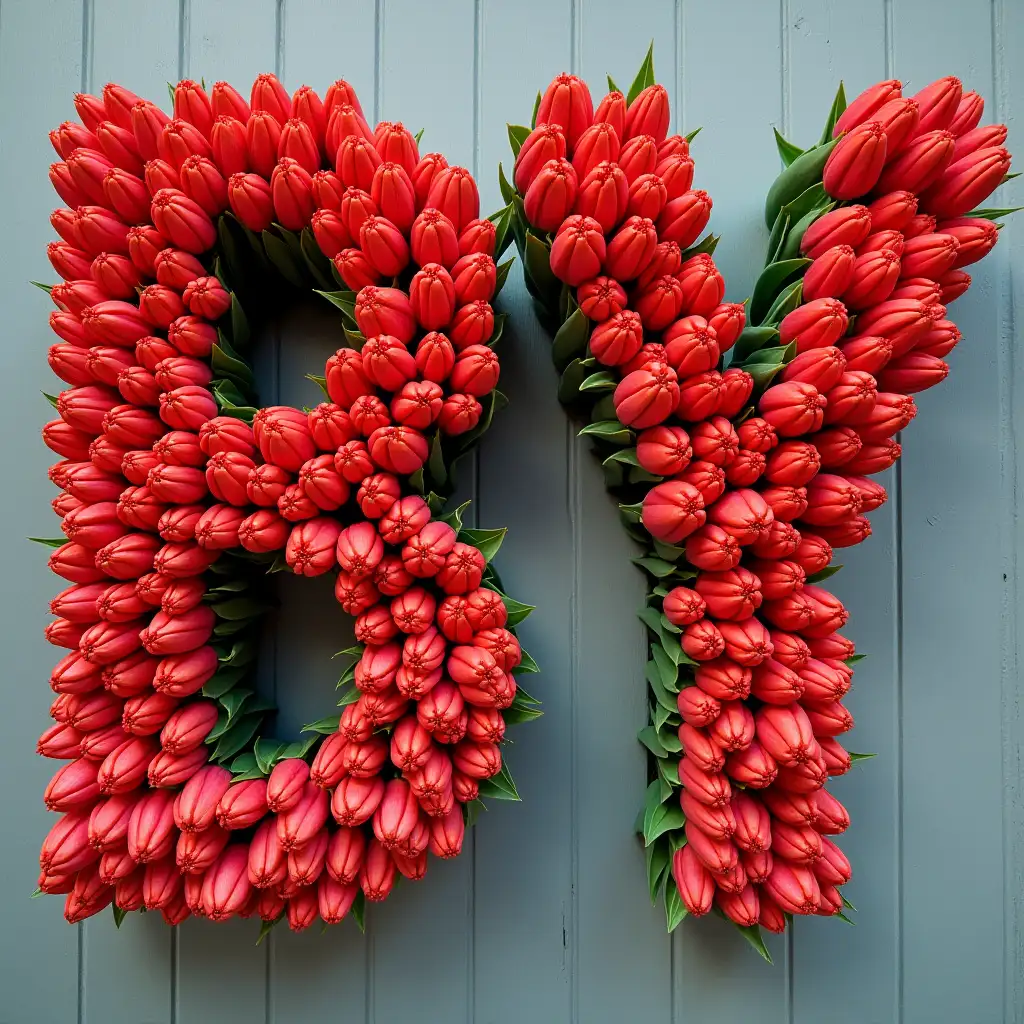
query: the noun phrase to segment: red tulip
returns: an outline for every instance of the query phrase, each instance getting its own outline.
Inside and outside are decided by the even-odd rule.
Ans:
[[[590,217],[577,215],[564,220],[560,225],[551,249],[550,258],[552,272],[561,280],[573,288],[600,273],[606,250],[601,224]]]
[[[440,210],[453,224],[457,232],[461,232],[468,224],[479,217],[479,196],[476,184],[470,172],[463,167],[445,167],[435,174],[431,181],[425,205]]]
[[[883,127],[876,121],[860,122],[842,138],[829,155],[824,168],[823,183],[826,192],[837,199],[848,200],[861,196],[872,190],[879,180],[886,157],[886,137]]]
[[[907,97],[901,97],[890,100],[880,107],[870,119],[880,124],[886,136],[887,144],[887,156],[891,157],[901,149],[905,141],[913,136],[918,128],[920,113],[918,105],[915,100]]]
[[[801,251],[807,258],[816,259],[837,245],[848,245],[855,248],[866,238],[872,227],[872,219],[867,208],[861,205],[852,205],[834,210],[817,219],[805,232],[801,240]]]
[[[954,138],[950,132],[943,130],[928,130],[919,132],[886,167],[878,182],[878,189],[885,192],[903,190],[919,194],[939,179],[953,158]]]
[[[831,346],[844,334],[848,325],[848,319],[845,305],[837,299],[825,298],[806,303],[786,316],[779,325],[780,343],[786,344],[796,339],[799,353],[814,348]]]
[[[662,242],[676,242],[683,250],[692,245],[706,226],[710,217],[712,202],[708,193],[702,190],[684,192],[684,193],[666,204],[657,222],[658,236]]]

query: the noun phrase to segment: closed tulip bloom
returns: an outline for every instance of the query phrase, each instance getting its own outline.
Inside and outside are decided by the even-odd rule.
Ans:
[[[851,283],[854,273],[856,257],[852,247],[845,245],[837,245],[827,250],[808,267],[803,280],[803,298],[808,301],[816,299],[842,296]]]
[[[948,128],[957,113],[963,94],[962,83],[954,76],[947,76],[928,85],[913,96],[920,109],[921,115],[919,129],[921,133]]]
[[[769,422],[780,436],[788,437],[813,432],[821,427],[827,400],[813,385],[796,381],[790,381],[774,385],[765,392],[760,401],[759,408],[762,417]]]
[[[537,114],[537,123],[559,125],[565,134],[569,149],[574,149],[582,133],[594,122],[593,103],[586,83],[575,75],[567,74],[559,74],[549,85],[543,94]]]
[[[858,256],[854,264],[848,286],[841,294],[842,300],[848,309],[859,310],[875,305],[887,299],[895,286],[904,266],[899,255],[890,250],[878,250]]]
[[[955,143],[953,161],[957,162],[969,154],[981,149],[1002,146],[1008,136],[1008,130],[1006,124],[1000,124],[977,127],[961,136],[958,136]]]
[[[576,287],[599,273],[606,253],[606,248],[601,225],[591,217],[577,215],[566,219],[560,226],[552,246],[550,258],[552,272],[571,287]]]
[[[861,196],[872,190],[878,181],[885,163],[887,146],[884,129],[877,121],[859,123],[842,138],[829,155],[823,171],[823,184],[827,193],[837,199],[846,200]]]
[[[525,210],[529,223],[543,231],[555,231],[572,208],[577,193],[578,181],[576,173],[571,164],[563,158],[548,160],[542,167],[528,188],[524,197]]]
[[[876,112],[887,103],[901,96],[901,82],[897,79],[880,82],[870,86],[851,100],[843,113],[837,121],[833,133],[834,138],[871,119]]]
[[[920,113],[917,101],[907,97],[899,97],[888,102],[878,109],[870,119],[880,124],[886,136],[887,144],[887,154],[890,158],[900,150],[906,140],[913,137],[918,128]]]
[[[665,363],[651,363],[647,369],[634,371],[622,379],[614,392],[613,399],[617,416],[625,425],[640,429],[652,426],[664,421],[676,406],[679,395],[679,388],[675,371]]]
[[[230,175],[228,186],[228,198],[232,211],[244,226],[258,233],[269,227],[274,218],[274,207],[270,185],[259,174],[237,172]]]
[[[611,162],[602,162],[592,169],[580,182],[574,206],[575,212],[595,219],[604,233],[610,233],[625,214],[628,203],[629,182],[622,168]]]
[[[831,346],[844,334],[849,322],[844,304],[837,299],[825,298],[806,303],[787,315],[779,325],[780,343],[787,344],[794,339],[797,343],[799,353],[808,349]]]
[[[886,167],[878,182],[878,188],[885,192],[904,190],[919,194],[939,179],[952,160],[955,139],[950,132],[942,130],[932,130],[916,135]]]
[[[833,210],[814,221],[801,238],[800,248],[804,256],[815,260],[829,249],[837,245],[848,245],[855,248],[868,236],[872,227],[872,218],[867,207],[860,205],[851,205]]]
[[[708,193],[702,190],[691,190],[668,202],[664,208],[657,222],[659,240],[677,243],[683,249],[688,248],[699,236],[706,226],[710,217],[712,202]]]

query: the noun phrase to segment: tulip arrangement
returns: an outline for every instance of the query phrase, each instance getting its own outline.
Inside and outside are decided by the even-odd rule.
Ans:
[[[832,838],[849,827],[849,815],[824,784],[864,756],[848,752],[838,739],[854,725],[842,701],[852,682],[855,645],[840,633],[848,612],[821,584],[836,571],[832,549],[859,543],[871,533],[866,514],[886,501],[885,488],[868,478],[899,458],[897,435],[915,417],[913,394],[943,380],[959,333],[945,309],[971,282],[962,267],[984,256],[997,241],[996,218],[1014,211],[974,209],[1003,179],[1009,165],[1005,126],[979,127],[983,101],[950,77],[903,98],[898,80],[876,85],[847,105],[841,88],[820,144],[805,151],[778,137],[785,169],[768,193],[769,254],[748,304],[724,302],[724,281],[714,263],[715,236],[701,238],[713,206],[707,192],[693,189],[692,136],[671,135],[668,91],[655,83],[650,51],[626,95],[613,83],[595,108],[588,86],[575,75],[560,74],[538,98],[531,127],[508,127],[515,160],[512,183],[499,173],[528,287],[541,319],[552,329],[559,399],[585,423],[629,533],[645,550],[635,561],[651,580],[641,617],[649,633],[649,723],[638,736],[651,753],[650,785],[636,826],[644,841],[652,903],[664,892],[668,928],[712,910],[730,920],[766,959],[761,927],[779,933],[797,913],[844,917],[851,866]]]
[[[47,251],[63,282],[47,289],[55,304],[50,365],[69,387],[51,400],[60,417],[43,427],[44,442],[63,459],[48,472],[61,494],[53,501],[66,540],[54,541],[50,567],[71,584],[52,601],[48,640],[69,651],[51,674],[53,726],[38,740],[40,754],[65,761],[44,792],[47,807],[60,815],[42,844],[39,891],[66,895],[66,918],[75,923],[112,904],[118,924],[128,910],[160,910],[169,925],[194,915],[219,921],[238,914],[303,929],[319,918],[333,924],[388,896],[398,876],[422,879],[429,856],[456,857],[483,798],[519,799],[500,749],[507,727],[541,713],[515,677],[538,669],[514,633],[531,608],[506,596],[492,562],[505,531],[465,528],[460,508],[443,515],[454,461],[474,446],[502,402],[496,345],[504,318],[491,307],[509,269],[495,264],[510,240],[510,210],[482,220],[473,176],[436,153],[420,156],[417,139],[399,122],[368,126],[354,89],[341,79],[321,98],[306,85],[290,96],[273,75],[259,75],[247,101],[228,84],[181,81],[172,89],[173,118],[116,84],[74,100],[80,118],[50,133],[60,158],[49,174],[65,205],[50,218],[61,239]],[[336,575],[336,600],[355,620],[356,645],[340,682],[340,712],[305,727],[303,741],[278,741],[263,732],[273,707],[251,688],[269,571]],[[317,378],[326,400],[311,410],[258,406],[248,360],[249,325],[310,288],[339,308],[344,341]]]

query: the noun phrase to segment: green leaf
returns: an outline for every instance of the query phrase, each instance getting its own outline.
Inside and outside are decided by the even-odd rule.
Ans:
[[[466,509],[471,505],[471,501],[467,500],[450,512],[443,516],[439,517],[441,521],[451,526],[455,531],[457,535],[461,533],[463,529],[463,521],[462,516]]]
[[[823,569],[807,577],[806,582],[813,584],[819,583],[829,578],[843,568],[843,564],[830,565]]]
[[[128,912],[117,906],[117,904],[112,902],[111,905],[112,913],[115,925],[119,930]]]
[[[531,122],[531,127],[535,128],[536,127],[538,112],[542,99],[542,95],[540,91],[538,91],[532,113]]]
[[[235,621],[253,618],[263,614],[273,606],[260,602],[247,598],[234,598],[211,605],[212,609],[219,618]]]
[[[639,731],[638,736],[639,741],[653,754],[659,758],[667,758],[669,755],[669,751],[665,749],[654,727],[652,726],[647,726]]]
[[[520,150],[527,137],[531,134],[531,129],[525,126],[507,124],[507,131],[510,144],[514,155],[518,156]]]
[[[524,264],[532,281],[539,291],[539,296],[551,310],[555,307],[560,290],[560,283],[550,269],[550,246],[531,231],[527,231],[525,241]]]
[[[230,757],[248,745],[259,730],[264,717],[262,713],[250,715],[244,715],[238,721],[221,739],[211,755],[211,761],[222,761]]]
[[[280,759],[285,759],[296,758],[300,759],[304,758],[309,751],[318,741],[319,734],[313,734],[298,741],[292,742],[285,747],[280,756]]]
[[[203,696],[213,699],[218,699],[233,688],[247,674],[248,670],[244,668],[221,668],[215,674],[202,688]]]
[[[618,378],[612,373],[608,371],[599,371],[588,376],[580,386],[579,390],[583,392],[592,391],[597,392],[614,391],[618,383]]]
[[[627,105],[632,104],[633,100],[646,88],[654,84],[653,53],[653,41],[630,87],[626,99]]]
[[[28,537],[27,540],[54,549],[60,548],[69,542],[67,537],[53,538]]]
[[[278,917],[268,921],[262,921],[256,942],[256,946],[259,946],[270,933],[287,915],[283,911]]]
[[[850,756],[851,766],[859,762],[873,758],[878,755],[875,753],[860,753],[848,752],[849,758]]]
[[[645,676],[657,702],[660,706],[670,713],[676,710],[676,702],[663,683],[658,663],[650,659],[645,665]]]
[[[326,257],[320,248],[310,227],[306,226],[302,230],[300,236],[300,250],[308,269],[321,288],[330,289],[332,285],[331,262]]]
[[[665,889],[666,928],[670,934],[688,915],[688,911],[681,899],[674,878],[669,874]]]
[[[346,319],[353,327],[357,326],[354,315],[356,293],[349,290],[329,291],[314,289],[314,293],[326,299],[342,311]]]
[[[513,669],[513,674],[532,674],[540,672],[540,667],[530,654],[526,650],[521,648],[521,659],[520,664]]]
[[[230,318],[232,339],[237,345],[245,347],[250,339],[250,329],[247,317],[236,293],[232,290],[231,297]]]
[[[605,77],[607,77],[607,81],[609,92],[623,92],[617,85],[610,74]]]
[[[427,469],[430,474],[433,485],[439,488],[444,488],[448,481],[448,473],[442,449],[441,436],[439,430],[434,436],[427,465]]]
[[[640,467],[640,463],[637,456],[636,448],[629,448],[615,451],[604,460],[602,465],[606,465],[610,463],[619,463],[635,467]]]
[[[1014,208],[980,208],[970,212],[965,215],[967,217],[985,219],[993,221],[999,220],[1023,209],[1024,207],[1018,207]]]
[[[479,783],[479,794],[481,798],[485,797],[502,800],[520,801],[520,797],[508,769],[507,764],[503,763],[501,772],[489,779],[483,780]]]
[[[836,206],[835,202],[821,202],[794,221],[787,231],[786,236],[777,254],[776,259],[781,260],[795,258],[799,255],[802,239],[808,228],[817,220]],[[791,214],[790,218],[793,222],[795,216]],[[820,185],[814,187],[820,190]]]
[[[846,665],[851,667],[858,662],[866,658],[868,656],[865,654],[855,654],[844,660],[844,662]]]
[[[660,803],[652,815],[649,825],[645,815],[644,844],[648,845],[667,832],[677,829],[682,828],[685,823],[685,815],[677,802]],[[657,785],[656,781],[651,785]]]
[[[684,263],[694,256],[702,254],[713,255],[722,237],[710,233],[699,242],[681,253],[681,258]]]
[[[663,839],[647,846],[645,853],[649,890],[652,906],[656,905],[658,895],[670,869],[671,859],[671,852],[668,842]]]
[[[492,303],[503,288],[505,284],[510,270],[514,262],[514,257],[498,265],[496,269],[496,282],[494,292],[491,299]],[[499,238],[496,244],[496,251],[501,241]],[[499,225],[499,234],[501,229]]]
[[[265,249],[272,264],[284,279],[296,287],[302,289],[307,288],[307,284],[304,266],[300,263],[291,247],[281,236],[271,229],[265,229],[262,233],[262,238]]]
[[[516,194],[515,188],[508,180],[504,172],[502,164],[499,161],[499,188],[503,199],[507,205],[506,209],[513,206],[513,199]]]
[[[508,613],[508,617],[507,626],[510,628],[516,626],[527,618],[536,607],[532,605],[521,603],[503,594],[502,599]]]
[[[702,126],[700,126],[684,136],[687,143],[691,143],[694,139],[702,130]]]
[[[656,578],[661,579],[671,574],[675,571],[676,567],[673,563],[668,562],[656,557],[647,556],[633,558],[632,562],[644,569]]]
[[[250,365],[242,359],[227,340],[222,331],[218,331],[219,341],[213,345],[210,360],[211,367],[216,377],[232,377],[243,386],[249,389],[253,388],[255,382]]]
[[[803,154],[804,150],[784,138],[777,128],[773,128],[777,148],[784,167],[788,167],[798,157]]]
[[[857,912],[857,909],[847,897],[840,891],[843,907]]]
[[[802,278],[789,285],[780,293],[763,319],[762,323],[769,326],[777,326],[788,313],[793,311],[801,304],[802,296]]]
[[[747,326],[742,332],[734,347],[731,361],[731,365],[741,365],[745,359],[756,352],[775,343],[779,337],[779,333],[776,327],[755,327]]]
[[[618,420],[602,420],[583,427],[579,432],[579,436],[593,436],[607,442],[618,444],[630,444],[634,439],[633,433]]]
[[[577,309],[561,326],[556,333],[552,342],[551,354],[554,364],[560,371],[565,369],[574,359],[581,358],[586,351],[590,333],[590,322],[581,309]]]
[[[678,770],[679,766],[678,762],[667,759],[656,759],[656,767],[659,774],[670,786],[677,788],[681,785]]]
[[[768,192],[765,205],[765,225],[770,228],[774,223],[780,209],[795,199],[813,185],[820,182],[825,164],[830,154],[839,140],[837,139],[822,146],[809,149],[796,158],[778,176]]]
[[[578,358],[571,361],[565,368],[560,377],[557,389],[557,398],[561,404],[570,405],[578,401],[582,384],[587,379],[588,370]]]
[[[484,556],[486,562],[491,562],[499,550],[507,532],[507,528],[486,530],[482,529],[464,529],[459,532],[459,539],[465,543],[476,547]]]
[[[58,405],[58,397],[45,392],[41,392],[46,399],[52,407],[56,409]]]
[[[665,688],[674,692],[678,692],[678,664],[668,655],[663,646],[656,644],[652,644],[652,657],[657,667],[660,681]],[[677,711],[677,702],[669,697],[668,711],[673,712]]]
[[[502,336],[505,324],[508,318],[509,313],[499,313],[494,316],[494,324],[492,334],[486,343],[488,347],[493,348],[497,346]]]
[[[831,139],[837,122],[847,108],[847,102],[844,85],[841,80],[818,144],[823,145]]]
[[[682,745],[678,738],[676,729],[670,730],[664,726],[657,730],[659,740],[664,748],[671,754],[682,754]]]
[[[43,283],[36,281],[30,281],[29,283],[34,286],[43,291],[48,295],[50,295],[54,286]]]
[[[340,719],[340,715],[331,715],[301,727],[300,732],[312,732],[324,735],[330,735],[338,731]]]
[[[784,207],[777,217],[770,234],[766,251],[767,255],[765,261],[766,266],[778,261],[779,257],[790,223],[789,216]]]
[[[749,308],[750,322],[761,324],[785,284],[795,275],[801,273],[812,261],[805,258],[798,258],[773,263],[762,271],[755,285]]]
[[[256,743],[254,749],[254,756],[258,766],[264,774],[269,774],[275,763],[281,759],[283,752],[288,746],[288,742],[277,740],[260,738]]]
[[[763,939],[759,924],[747,927],[738,925],[732,922],[735,928],[766,962],[772,964],[772,959]]]

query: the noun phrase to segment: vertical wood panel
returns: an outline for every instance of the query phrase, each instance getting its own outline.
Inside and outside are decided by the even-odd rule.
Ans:
[[[117,930],[109,912],[85,922],[84,1016],[86,1020],[130,1024],[143,1019],[159,1024],[171,1021],[173,1010],[174,932],[168,929],[159,914],[130,914]],[[106,0],[95,6],[92,17],[90,75],[92,89],[98,93],[105,83],[113,81],[169,110],[165,82],[176,80],[180,51],[178,2],[163,0],[144,7],[129,0]]]
[[[876,758],[841,779],[832,780],[829,787],[851,812],[852,826],[838,842],[854,864],[854,877],[846,892],[858,909],[855,928],[828,919],[800,919],[794,929],[793,1020],[809,1024],[826,1019],[837,1023],[897,1019],[899,983],[898,944],[899,909],[898,859],[899,765],[899,667],[896,613],[896,474],[890,471],[880,479],[890,493],[890,501],[871,515],[873,534],[865,545],[837,552],[834,560],[846,567],[828,583],[850,610],[850,623],[844,631],[869,658],[858,665],[848,704],[858,723],[847,744],[854,749],[876,752]],[[802,147],[817,141],[839,80],[844,79],[849,99],[870,84],[888,76],[884,4],[852,6],[840,3],[793,0],[789,13],[789,120],[787,136]]]
[[[741,302],[749,294],[762,263],[767,234],[763,218],[763,197],[779,168],[768,125],[784,126],[783,87],[784,55],[781,12],[785,1],[754,4],[733,0],[711,5],[683,2],[681,28],[682,90],[686,132],[704,125],[691,150],[696,162],[695,187],[708,189],[715,204],[710,229],[723,237],[713,257],[726,279],[727,298]],[[675,1020],[686,1021],[703,1013],[712,1019],[780,1022],[789,1019],[789,968],[787,944],[777,939],[768,940],[775,966],[760,961],[730,925],[717,919],[682,922],[674,940]]]
[[[632,829],[647,786],[647,754],[635,735],[647,722],[648,694],[642,667],[646,660],[645,631],[635,614],[644,603],[645,577],[629,560],[641,552],[622,530],[614,501],[606,494],[602,470],[585,438],[573,443],[577,477],[579,550],[574,644],[578,678],[575,759],[576,788],[578,947],[574,984],[577,1020],[667,1020],[671,1011],[671,943],[661,906],[650,906],[643,849]],[[616,0],[589,0],[580,5],[579,48],[575,70],[589,82],[596,106],[605,92],[608,72],[626,90],[653,39],[656,78],[675,93],[675,4],[670,0],[650,0],[624,19]]]
[[[1004,780],[1004,905],[1007,909],[1004,936],[1004,1019],[1016,1023],[1024,1019],[1024,907],[1019,897],[1024,888],[1024,731],[1019,674],[1022,610],[1018,599],[1022,589],[1020,553],[1024,544],[1024,521],[1015,514],[1004,541],[1005,567],[1011,583],[1004,602],[1005,645],[1003,662]],[[1003,382],[1003,454],[1010,508],[1016,511],[1024,466],[1018,443],[1024,432],[1024,409],[1020,397],[1024,392],[1024,361],[1015,353],[1021,334],[1021,311],[1024,307],[1024,232],[1012,217],[1002,232],[994,270],[999,277],[1001,354],[1000,377]],[[1024,73],[1016,56],[1024,47],[1024,9],[1017,3],[993,0],[993,49],[996,77],[996,95],[991,119],[1009,124],[1013,145],[1021,136],[1021,113],[1024,109]],[[1010,205],[1021,202],[1021,188],[1012,184],[1002,190]]]
[[[352,619],[341,610],[333,596],[333,577],[300,580],[281,573],[278,592],[280,608],[276,616],[274,642],[276,695],[280,711],[276,719],[275,734],[295,738],[303,724],[320,718],[333,708],[338,670],[330,655],[352,643]],[[297,1006],[308,1016],[347,1024],[366,1020],[367,941],[350,919],[322,934],[318,926],[296,937],[281,926],[270,935],[267,1021],[284,1024],[294,1020]],[[311,84],[322,96],[329,84],[344,76],[357,90],[368,113],[373,109],[376,23],[374,5],[365,3],[294,0],[283,7],[280,75],[291,92],[301,84]],[[264,349],[263,359],[276,365],[262,368],[269,381],[279,374],[279,386],[272,400],[294,405],[315,405],[323,396],[304,374],[319,373],[327,357],[341,345],[340,326],[334,308],[312,298],[271,329],[278,335]]]
[[[373,929],[371,994],[373,1019],[381,1023],[417,1015],[428,992],[431,1010],[440,1020],[467,1020],[471,996],[473,924],[472,916],[473,866],[470,840],[460,858],[446,864],[431,858],[426,878],[418,883],[402,882],[385,905],[370,908]],[[414,133],[424,129],[421,151],[443,151],[450,164],[472,167],[475,148],[473,111],[474,77],[474,6],[472,0],[447,0],[429,5],[383,3],[380,28],[381,48],[379,58],[380,120],[402,121]],[[465,498],[473,498],[471,458],[460,466]],[[452,55],[450,60],[437,60],[441,52]]]
[[[511,313],[500,347],[502,370],[500,387],[511,399],[480,446],[480,522],[510,528],[499,557],[502,577],[512,595],[540,607],[520,628],[520,639],[541,666],[542,675],[519,677],[530,693],[543,701],[544,717],[510,732],[514,743],[506,752],[523,803],[491,802],[474,830],[476,859],[474,1003],[468,1019],[493,1024],[519,1024],[523,1021],[571,1021],[570,972],[576,937],[573,929],[571,748],[572,738],[572,614],[574,549],[567,446],[570,429],[556,399],[549,338],[537,322],[516,265],[500,298],[501,309]],[[490,211],[501,206],[496,174],[499,160],[511,175],[511,155],[503,125],[528,123],[536,92],[571,64],[571,0],[524,0],[516,4],[480,3],[479,61],[480,181],[483,209]]]
[[[258,922],[234,920],[212,929],[208,922],[189,920],[178,929],[178,965],[176,981],[176,1020],[265,1020],[268,988],[268,961],[273,943],[255,947]],[[277,67],[277,6],[273,0],[185,0],[186,46],[182,68],[187,76],[208,81],[227,80],[247,98],[255,75]]]
[[[70,928],[62,918],[63,896],[27,900],[37,881],[39,844],[58,818],[44,809],[41,792],[61,763],[40,758],[33,753],[37,736],[48,726],[47,708],[53,696],[46,684],[57,653],[43,638],[48,602],[57,589],[54,577],[46,569],[47,550],[22,540],[26,535],[57,535],[57,524],[47,506],[55,492],[43,470],[57,459],[43,444],[37,431],[54,413],[38,393],[40,386],[51,392],[62,386],[45,367],[45,349],[56,340],[45,321],[53,306],[43,292],[29,286],[29,279],[51,281],[56,277],[46,258],[45,245],[53,235],[46,218],[59,201],[46,176],[47,165],[57,159],[45,133],[74,114],[71,96],[82,88],[83,4],[78,0],[53,0],[37,4],[4,4],[0,11],[0,92],[6,100],[0,109],[0,181],[6,198],[4,246],[0,250],[0,284],[7,338],[0,354],[5,399],[0,404],[0,424],[6,443],[3,474],[12,499],[6,503],[3,520],[7,540],[0,586],[7,686],[4,715],[0,716],[0,770],[7,781],[2,809],[10,825],[0,846],[0,877],[3,881],[2,903],[11,917],[0,939],[0,991],[4,992],[2,1013],[13,1019],[58,1024],[76,1020],[79,1009],[79,928]]]
[[[903,907],[904,1017],[909,1022],[928,1018],[995,1020],[1002,1019],[1003,959],[993,953],[1003,942],[1002,801],[1000,615],[1006,583],[1001,579],[1000,534],[1009,511],[1001,487],[997,320],[992,263],[972,265],[973,287],[950,311],[965,338],[949,360],[953,370],[947,382],[919,397],[919,416],[902,436],[903,662]],[[941,33],[920,31],[935,9],[920,0],[894,0],[895,69],[913,92],[940,75],[956,74],[990,100],[992,88],[992,41],[987,5],[949,5],[943,12]],[[937,908],[944,894],[957,893],[958,923],[955,929],[936,927]]]

